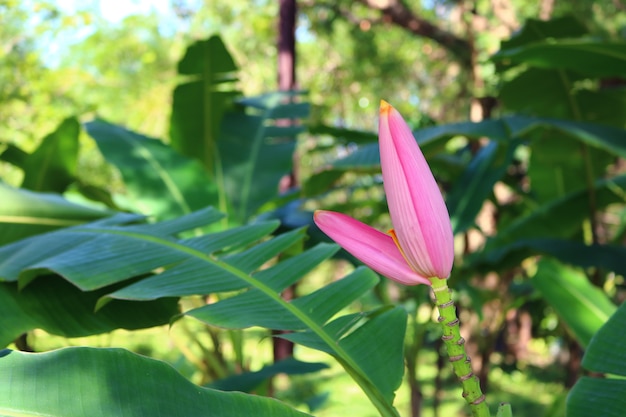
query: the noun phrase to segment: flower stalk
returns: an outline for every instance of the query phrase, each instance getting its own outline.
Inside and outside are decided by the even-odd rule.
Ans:
[[[465,340],[460,334],[459,320],[456,314],[456,308],[452,299],[450,290],[447,285],[447,280],[438,278],[430,278],[431,284],[435,297],[435,301],[439,312],[439,316],[438,320],[442,326],[443,334],[442,338],[455,373],[461,383],[463,390],[463,397],[468,404],[474,417],[490,417],[489,409],[480,387],[480,383],[477,376],[473,374],[471,366],[471,360],[467,354],[465,348]]]

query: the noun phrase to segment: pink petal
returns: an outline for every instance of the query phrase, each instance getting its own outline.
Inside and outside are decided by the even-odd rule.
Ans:
[[[391,279],[406,285],[429,284],[429,280],[413,271],[409,266],[391,237],[342,213],[321,210],[317,210],[314,215],[314,220],[317,226],[326,234],[346,250],[373,270]]]
[[[449,216],[438,186],[422,153],[410,129],[397,110],[385,102],[381,100],[379,128],[379,139],[382,171],[385,190],[392,222],[400,245],[412,269],[422,276],[444,278],[449,277],[454,258],[453,237]]]

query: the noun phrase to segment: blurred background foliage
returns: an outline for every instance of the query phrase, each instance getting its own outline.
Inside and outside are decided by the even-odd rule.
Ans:
[[[121,211],[151,216],[151,220],[173,220],[212,205],[228,216],[208,225],[194,224],[195,233],[224,231],[236,226],[251,227],[252,221],[282,221],[273,237],[309,225],[308,239],[288,247],[277,259],[282,262],[326,239],[311,224],[311,210],[320,207],[347,212],[384,230],[390,227],[380,175],[375,132],[379,99],[391,102],[408,120],[444,192],[455,230],[458,259],[451,280],[473,363],[493,401],[511,401],[521,414],[555,416],[565,413],[565,395],[586,370],[611,373],[596,355],[582,363],[584,349],[600,353],[609,345],[592,338],[623,302],[626,132],[626,6],[620,1],[434,0],[298,1],[296,91],[277,93],[276,44],[279,2],[259,0],[139,2],[104,9],[103,2],[20,1],[0,0],[0,158],[1,244],[109,216]],[[322,415],[336,415],[355,403],[332,396],[346,381],[319,368],[275,362],[258,341],[268,333],[198,327],[183,320],[172,339],[155,337],[154,347],[132,341],[127,346],[169,361],[194,382],[268,394],[275,394]],[[440,394],[451,387],[448,365],[434,356],[441,348],[426,287],[402,288],[384,280],[350,307],[349,312],[371,310],[390,303],[401,305],[410,317],[405,345],[406,386],[397,400],[404,416],[458,414],[460,403],[442,403]],[[56,285],[60,299],[84,296],[75,310],[59,310],[59,322],[51,326],[37,301],[50,293],[7,262],[2,274],[6,313],[23,320],[1,335],[19,348],[43,350],[69,343],[34,330],[75,337],[122,328],[141,328],[166,323],[174,312],[170,297],[148,303],[135,324],[120,319],[128,305],[102,322],[88,322],[83,329],[66,329],[61,323],[119,290],[119,282],[94,292]],[[296,292],[305,295],[352,270],[353,259],[343,252],[300,282]],[[586,415],[576,400],[605,382],[586,376],[574,390],[568,415]],[[267,386],[266,379],[280,372],[321,374],[318,380],[301,377]],[[207,301],[172,292],[187,312]],[[143,283],[149,270],[124,276]],[[9,258],[17,246],[6,246],[3,253]],[[157,311],[152,320],[144,320],[151,308]],[[601,388],[618,396],[620,388]],[[24,315],[20,301],[33,310]],[[309,351],[307,359],[322,359]],[[24,262],[24,271],[37,267]],[[27,284],[32,292],[18,293]]]

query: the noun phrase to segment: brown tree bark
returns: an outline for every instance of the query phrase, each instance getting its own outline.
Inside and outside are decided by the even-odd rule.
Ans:
[[[278,87],[280,91],[288,91],[296,88],[296,60],[295,37],[296,19],[297,11],[296,0],[280,0],[278,38]]]
[[[386,23],[392,23],[416,35],[430,39],[437,43],[449,51],[464,67],[469,68],[471,65],[471,46],[469,42],[415,14],[402,0],[359,0],[371,9],[379,10],[382,15],[382,21]]]
[[[278,31],[278,62],[277,69],[278,87],[280,91],[290,91],[296,89],[296,60],[295,37],[296,20],[297,12],[296,0],[280,0]],[[294,344],[290,341],[276,337],[273,338],[273,354],[274,362],[285,359],[293,355],[294,348]],[[281,181],[280,187],[286,191],[296,185],[296,177],[293,171]],[[282,297],[286,300],[292,300],[295,296],[297,286],[293,285],[283,291]],[[286,125],[291,122],[287,120],[280,120],[279,124]],[[278,331],[273,331],[274,336],[283,332]],[[296,163],[294,155],[294,164]]]

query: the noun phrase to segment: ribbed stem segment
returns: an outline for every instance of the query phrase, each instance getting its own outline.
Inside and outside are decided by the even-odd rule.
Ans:
[[[489,409],[484,396],[481,390],[479,381],[476,375],[473,374],[471,367],[471,362],[465,350],[465,341],[460,334],[459,319],[457,318],[455,305],[451,297],[451,292],[447,285],[447,280],[436,278],[430,278],[432,288],[434,292],[436,302],[439,312],[439,316],[438,320],[442,326],[443,334],[442,339],[446,347],[448,353],[449,359],[453,366],[454,371],[461,383],[463,390],[463,396],[469,405],[474,417],[490,417]]]

